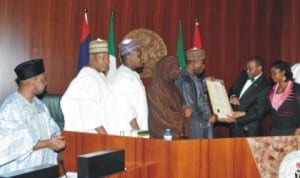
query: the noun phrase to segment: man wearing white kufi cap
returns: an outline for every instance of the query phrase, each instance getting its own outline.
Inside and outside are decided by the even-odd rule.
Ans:
[[[148,108],[145,89],[139,75],[136,71],[134,70],[143,66],[143,62],[141,58],[141,54],[140,45],[137,40],[133,39],[124,39],[119,45],[119,49],[122,65],[117,69],[113,85],[117,95],[118,95],[119,101],[121,105],[121,109],[124,114],[121,121],[119,119],[119,130],[127,131],[133,129],[148,130]]]
[[[115,133],[113,128],[114,112],[109,112],[113,107],[112,99],[113,95],[110,87],[106,79],[104,74],[108,69],[109,62],[108,45],[106,41],[98,39],[90,42],[89,45],[89,60],[88,65],[82,68],[76,77],[72,81],[68,87],[61,100],[61,105],[65,120],[65,130],[71,131],[86,132],[105,134],[113,134]]]

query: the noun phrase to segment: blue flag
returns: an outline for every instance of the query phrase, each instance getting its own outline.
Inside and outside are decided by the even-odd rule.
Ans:
[[[91,37],[88,25],[87,12],[88,11],[85,11],[84,16],[85,17],[83,22],[82,27],[81,37],[80,44],[79,57],[77,71],[78,73],[80,70],[80,69],[88,64],[89,56],[89,42],[91,41]]]

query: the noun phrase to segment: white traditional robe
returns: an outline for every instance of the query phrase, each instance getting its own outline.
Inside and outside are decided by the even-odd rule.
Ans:
[[[47,108],[36,96],[31,103],[17,92],[15,92],[7,97],[0,108],[0,175],[4,175],[10,172],[22,169],[30,168],[44,164],[57,164],[57,154],[52,150],[48,148],[39,149],[34,151],[33,147],[37,144],[39,140],[44,140],[48,139],[52,136],[60,135],[60,130],[58,126],[51,117]]]
[[[68,87],[61,100],[61,106],[65,121],[65,126],[64,130],[71,131],[84,132],[97,133],[95,128],[103,126],[109,134],[115,134],[114,125],[114,121],[115,115],[114,108],[112,102],[114,102],[113,97],[112,90],[107,81],[103,73],[99,73],[94,69],[90,67],[83,67],[78,74],[73,80]]]
[[[127,131],[132,129],[129,123],[135,117],[139,126],[141,130],[148,130],[148,108],[145,88],[142,82],[138,73],[132,70],[125,65],[121,65],[116,71],[115,78],[113,84],[120,106],[120,110],[122,113],[122,117],[119,118],[118,122],[119,130]]]

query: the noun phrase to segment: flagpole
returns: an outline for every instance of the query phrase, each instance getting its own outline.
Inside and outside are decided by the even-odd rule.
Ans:
[[[195,23],[198,27],[199,25],[199,23],[198,18],[195,18]]]
[[[88,25],[88,19],[87,15],[88,13],[88,9],[86,8],[84,8],[83,12],[84,10],[84,17]]]

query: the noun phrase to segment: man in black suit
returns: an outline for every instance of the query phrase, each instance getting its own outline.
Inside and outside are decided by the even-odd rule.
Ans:
[[[230,131],[232,137],[241,137],[260,136],[262,133],[261,125],[265,114],[267,110],[267,100],[269,89],[269,84],[266,78],[263,73],[263,61],[262,57],[258,56],[253,56],[248,58],[247,65],[246,69],[242,71],[240,76],[235,83],[231,88],[229,94],[230,98],[230,102],[234,111],[242,111],[244,115],[238,118],[231,117],[227,118],[227,122],[230,123]]]

